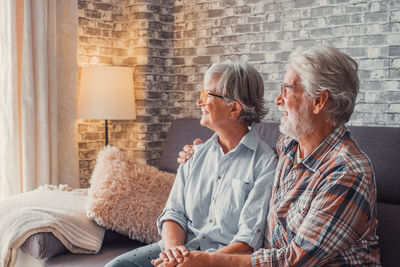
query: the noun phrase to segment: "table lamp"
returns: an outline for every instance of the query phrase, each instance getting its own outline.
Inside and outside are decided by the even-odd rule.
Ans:
[[[101,119],[105,120],[105,144],[108,145],[108,120],[132,120],[136,118],[136,113],[133,83],[133,72],[131,67],[102,66],[80,67],[79,78],[78,117],[90,119]]]

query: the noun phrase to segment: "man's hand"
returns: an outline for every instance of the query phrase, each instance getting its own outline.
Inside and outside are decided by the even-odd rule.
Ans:
[[[187,256],[188,256],[189,252],[185,246],[176,246],[174,247],[169,248],[169,249],[162,252],[161,252],[158,259],[152,260],[152,264],[155,266],[162,266],[166,267],[175,266],[178,264],[183,262],[183,258]]]
[[[179,164],[183,164],[193,155],[194,151],[192,148],[194,144],[195,145],[197,145],[205,142],[202,139],[198,138],[193,141],[193,144],[193,145],[185,145],[182,151],[180,151],[178,156],[177,161]]]
[[[231,254],[215,252],[210,253],[198,251],[191,251],[187,257],[185,257],[183,263],[177,265],[177,267],[210,267],[208,266],[219,267],[236,266],[245,267],[252,267],[251,260],[251,254]]]
[[[206,252],[196,251],[191,251],[188,256],[185,257],[183,263],[176,265],[179,267],[206,267],[211,266],[210,263],[210,254]]]

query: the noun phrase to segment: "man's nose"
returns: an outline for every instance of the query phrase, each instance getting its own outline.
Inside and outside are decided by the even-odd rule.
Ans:
[[[278,105],[278,106],[283,104],[283,100],[281,92],[279,92],[275,99],[275,104]]]

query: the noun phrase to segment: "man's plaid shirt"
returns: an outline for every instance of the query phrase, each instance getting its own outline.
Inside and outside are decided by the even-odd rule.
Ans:
[[[281,136],[277,145],[277,151],[279,158],[270,204],[270,209],[267,222],[264,244],[264,249],[257,250],[252,256],[252,266],[380,266],[380,259],[376,231],[377,222],[376,213],[376,187],[372,167],[368,158],[350,137],[349,131],[343,126],[337,126],[314,151],[298,164],[293,167],[298,142],[288,137]]]

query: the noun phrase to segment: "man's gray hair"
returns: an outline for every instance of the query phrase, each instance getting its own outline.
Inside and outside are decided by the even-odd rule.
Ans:
[[[326,46],[316,46],[308,49],[300,48],[293,52],[290,58],[291,64],[300,77],[303,86],[310,97],[318,97],[324,90],[328,91],[329,96],[327,109],[326,113],[335,126],[346,123],[350,118],[353,112],[357,95],[359,91],[359,79],[357,74],[358,64],[351,58],[347,55],[332,47]]]
[[[217,93],[222,95],[226,101],[237,101],[242,105],[242,109],[238,119],[247,125],[252,125],[252,123],[259,123],[269,110],[264,107],[264,86],[262,78],[258,71],[249,64],[242,61],[225,61],[225,62],[213,64],[206,72],[204,78],[204,85],[206,86],[212,78],[216,77],[220,78],[216,87]]]

